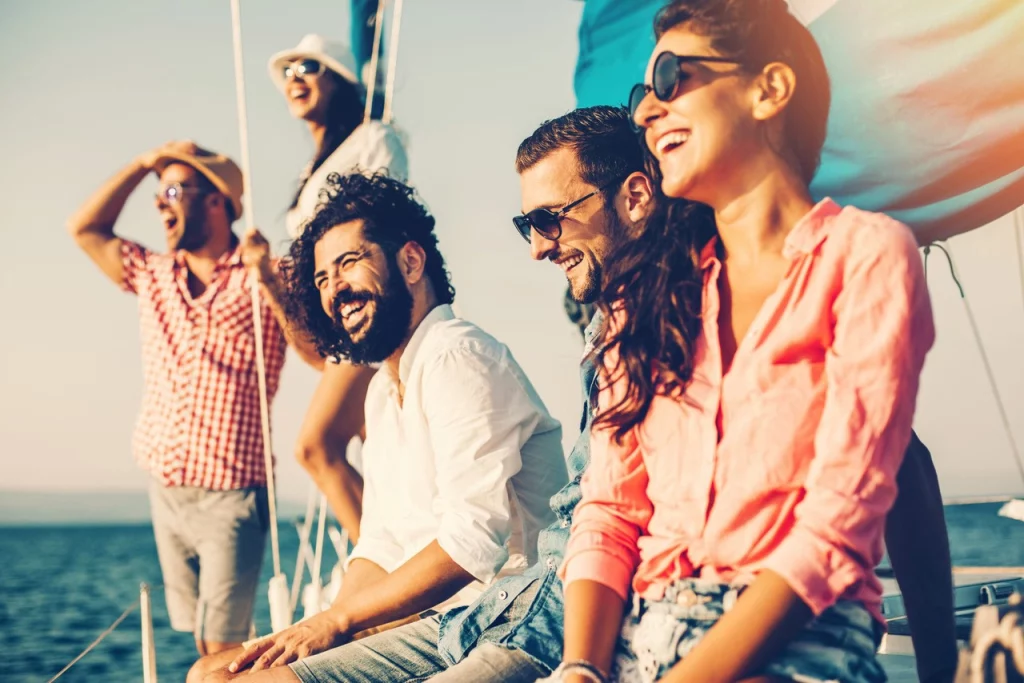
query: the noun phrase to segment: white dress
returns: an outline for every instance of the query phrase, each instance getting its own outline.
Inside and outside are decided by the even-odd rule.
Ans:
[[[357,170],[367,172],[386,170],[389,176],[404,182],[408,179],[408,159],[402,140],[394,128],[377,120],[371,120],[359,125],[338,147],[310,177],[303,187],[296,206],[289,210],[286,216],[286,229],[293,239],[300,235],[304,223],[312,217],[319,202],[319,193],[323,188],[330,173],[346,174]]]

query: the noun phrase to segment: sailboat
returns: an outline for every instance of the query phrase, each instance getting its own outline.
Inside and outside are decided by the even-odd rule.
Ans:
[[[887,213],[910,225],[928,250],[929,278],[939,337],[922,379],[916,427],[933,454],[944,487],[955,500],[1007,500],[1005,514],[1024,517],[1012,496],[1024,493],[1024,471],[1019,444],[1024,443],[1024,424],[1012,417],[1024,411],[1024,274],[1024,40],[1024,3],[1014,0],[788,0],[792,12],[808,26],[820,44],[833,80],[832,116],[820,170],[811,188],[815,195]],[[584,0],[578,34],[580,51],[573,83],[578,106],[622,103],[632,84],[640,80],[654,44],[651,25],[664,0]],[[288,590],[280,558],[276,559],[271,605],[277,605],[274,629],[291,620],[300,602],[306,615],[328,602],[342,577],[334,570],[327,589],[320,591],[323,548],[328,539],[343,557],[346,540],[326,520],[326,510],[314,495],[301,526],[303,545]],[[956,605],[968,619],[977,604],[1005,602],[1024,586],[1024,571],[984,567],[957,574]],[[377,83],[387,0],[352,0],[351,42],[359,62],[369,65],[368,85]],[[912,649],[902,627],[903,612],[896,585],[889,580],[884,610],[892,625],[882,650],[893,681],[913,680]],[[144,621],[146,681],[156,681],[151,629]],[[372,116],[384,115],[383,92],[369,97]],[[300,584],[308,569],[314,589],[305,591]],[[400,0],[393,0],[391,19],[400,18]],[[392,34],[390,49],[397,50],[397,34]]]

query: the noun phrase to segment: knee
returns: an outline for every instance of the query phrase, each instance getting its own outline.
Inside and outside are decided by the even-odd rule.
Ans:
[[[216,671],[216,667],[213,656],[208,655],[201,658],[195,662],[188,672],[186,679],[186,683],[202,683],[207,680],[207,676],[211,675]]]

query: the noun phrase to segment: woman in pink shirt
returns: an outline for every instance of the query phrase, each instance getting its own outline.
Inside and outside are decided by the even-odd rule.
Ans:
[[[920,372],[935,331],[916,241],[907,227],[885,216],[811,200],[807,187],[820,159],[829,105],[829,82],[820,53],[810,33],[789,14],[784,0],[675,0],[660,13],[646,86],[635,88],[630,105],[660,168],[664,194],[701,203],[713,211],[718,234],[706,243],[688,222],[674,224],[679,240],[692,240],[697,274],[692,299],[683,294],[655,301],[625,273],[609,274],[603,307],[610,321],[598,359],[604,375],[588,468],[562,573],[566,587],[565,662],[552,681],[884,681],[874,652],[882,632],[881,587],[872,570],[881,559],[885,515],[896,497],[896,474],[909,441]],[[671,356],[662,353],[666,340],[687,338],[686,310],[702,310],[697,344]],[[653,305],[681,311],[677,316],[651,314]]]

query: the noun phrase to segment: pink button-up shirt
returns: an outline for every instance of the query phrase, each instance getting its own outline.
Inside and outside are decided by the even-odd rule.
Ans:
[[[591,456],[562,572],[565,584],[585,578],[606,585],[625,598],[630,587],[644,598],[659,599],[672,580],[693,576],[721,582],[750,583],[761,569],[775,570],[817,615],[841,598],[862,601],[880,621],[881,585],[872,571],[881,559],[884,519],[896,496],[896,474],[910,438],[920,370],[935,337],[929,297],[917,245],[910,229],[892,219],[823,200],[791,230],[783,250],[791,265],[780,285],[765,302],[737,350],[730,371],[723,377],[718,325],[720,261],[715,257],[714,241],[704,249],[703,334],[696,351],[694,378],[682,397],[656,396],[644,421],[618,445],[607,428],[593,431]],[[613,385],[602,390],[599,402],[606,404],[623,388]]]

